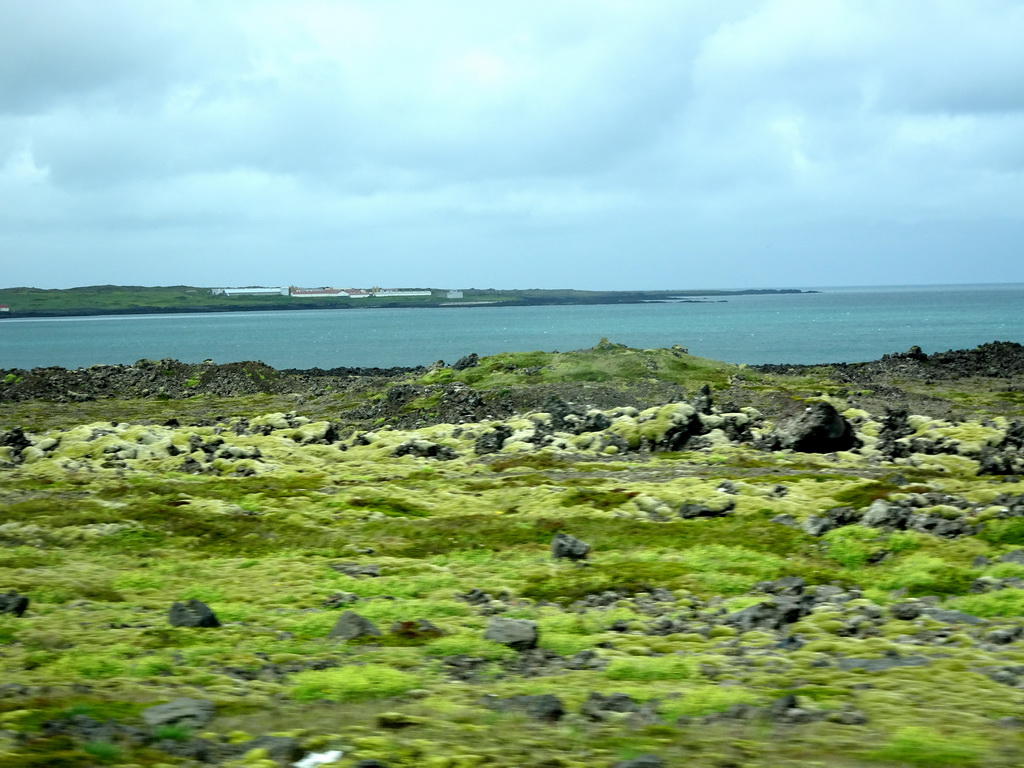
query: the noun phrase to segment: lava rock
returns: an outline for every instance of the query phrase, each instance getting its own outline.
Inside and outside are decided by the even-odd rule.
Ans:
[[[152,729],[167,725],[172,725],[199,728],[206,726],[213,719],[215,708],[213,702],[207,700],[187,698],[178,698],[164,704],[154,706],[143,710],[141,714],[144,721]]]
[[[910,510],[889,503],[882,499],[876,499],[867,509],[860,521],[861,525],[869,527],[893,531],[906,529],[910,518]]]
[[[328,634],[328,638],[347,641],[362,637],[379,637],[383,635],[376,626],[368,619],[352,611],[344,611]]]
[[[478,366],[479,364],[479,357],[477,353],[471,353],[462,357],[451,366],[452,370],[458,371]]]
[[[861,512],[850,507],[836,507],[825,511],[822,515],[810,517],[801,527],[808,534],[814,536],[820,536],[834,529],[858,522],[861,516]]]
[[[484,639],[499,643],[519,651],[529,650],[536,647],[538,640],[538,631],[536,622],[528,620],[498,617],[491,620],[484,634]]]
[[[575,561],[585,559],[591,547],[585,542],[573,536],[559,532],[554,537],[551,544],[551,548],[552,554],[555,559],[567,559]]]
[[[826,453],[849,450],[857,445],[857,439],[852,426],[832,405],[826,402],[815,402],[808,405],[803,413],[778,426],[769,439],[778,448],[810,453]]]
[[[683,504],[678,511],[678,516],[682,519],[716,518],[728,516],[735,509],[735,500],[729,499],[726,503],[722,504],[716,509],[704,505],[691,503]]]
[[[171,626],[190,627],[202,627],[209,628],[220,627],[221,624],[212,610],[204,603],[196,599],[191,599],[186,603],[174,602],[170,608],[168,617]]]
[[[0,614],[12,614],[17,617],[21,617],[27,609],[30,601],[28,597],[18,594],[16,591],[12,590],[4,595],[0,595]]]
[[[923,613],[923,607],[921,604],[912,602],[905,602],[903,603],[896,603],[890,606],[890,614],[894,619],[909,621],[917,618]]]
[[[778,630],[797,621],[810,613],[814,603],[813,599],[810,595],[804,594],[797,597],[779,596],[727,615],[723,619],[724,623],[732,625],[744,632],[756,629],[767,629]]]
[[[519,711],[534,719],[550,722],[558,722],[565,714],[565,709],[563,703],[557,696],[550,694],[543,694],[539,695],[523,695],[504,698],[490,697],[484,701],[487,707],[500,711]]]
[[[477,438],[474,445],[475,452],[479,455],[483,455],[493,453],[500,451],[507,439],[513,434],[513,430],[505,424],[498,424],[492,431],[484,434]]]

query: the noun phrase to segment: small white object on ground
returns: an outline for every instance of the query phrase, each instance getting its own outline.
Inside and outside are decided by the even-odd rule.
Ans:
[[[300,760],[292,763],[293,768],[316,768],[320,766],[332,763],[340,759],[344,753],[340,750],[330,750],[330,751],[319,753],[309,753]]]

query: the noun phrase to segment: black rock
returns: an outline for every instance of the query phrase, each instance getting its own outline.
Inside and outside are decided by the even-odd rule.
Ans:
[[[891,504],[881,499],[877,499],[869,507],[859,522],[864,526],[889,530],[906,530],[910,518],[910,510],[902,507]]]
[[[479,455],[494,453],[500,451],[507,439],[513,434],[513,430],[505,424],[499,424],[490,432],[482,435],[476,439],[474,447],[475,452]]]
[[[858,522],[863,514],[859,511],[850,507],[835,507],[825,511],[819,516],[812,516],[800,526],[805,532],[813,536],[820,536],[834,529]]]
[[[562,702],[557,696],[550,694],[542,694],[540,695],[522,695],[505,698],[490,697],[484,701],[487,707],[500,711],[520,711],[532,718],[548,722],[555,722],[561,719],[566,713]]]
[[[463,370],[474,367],[479,366],[479,356],[475,353],[470,353],[470,354],[462,357],[451,366],[452,370]]]
[[[191,627],[206,627],[210,628],[222,626],[211,609],[204,603],[195,599],[191,599],[186,603],[174,602],[169,611],[169,621],[172,626]]]
[[[1024,564],[1024,549],[1016,549],[999,557],[999,562],[1005,562],[1019,564]]]
[[[347,641],[362,637],[378,637],[382,636],[378,628],[368,619],[352,611],[344,611],[328,634],[329,638]]]
[[[787,596],[799,596],[803,594],[805,590],[805,582],[801,577],[793,576],[781,578],[775,581],[770,581],[760,582],[754,585],[754,589],[766,593]]]
[[[924,608],[923,613],[929,617],[941,622],[950,623],[962,623],[976,625],[987,623],[985,619],[969,614],[960,611],[936,608]]]
[[[536,647],[538,640],[538,631],[536,622],[528,620],[498,617],[491,620],[484,634],[484,639],[499,643],[519,651],[525,651]]]
[[[575,537],[564,533],[558,532],[554,537],[551,544],[551,549],[553,557],[557,559],[581,560],[585,558],[590,550],[590,545]]]
[[[683,519],[717,518],[727,516],[735,509],[735,500],[729,499],[728,501],[714,509],[705,505],[689,503],[682,505],[678,511],[678,516]]]
[[[149,727],[154,729],[166,725],[175,725],[199,728],[208,724],[214,718],[214,703],[208,700],[185,698],[179,698],[166,703],[147,708],[142,711],[142,718]]]
[[[1011,643],[1021,638],[1024,633],[1024,628],[1017,626],[1017,627],[997,629],[989,633],[985,636],[985,640],[990,643],[1002,645]]]
[[[809,595],[803,594],[797,597],[779,596],[725,616],[723,622],[732,625],[744,632],[756,629],[768,629],[777,630],[795,622],[809,614],[813,606],[813,598]]]
[[[890,615],[894,618],[900,620],[912,620],[917,618],[923,613],[923,608],[919,603],[907,602],[905,603],[896,603],[890,606]]]
[[[381,576],[380,567],[375,564],[345,563],[335,563],[330,565],[332,569],[347,576],[355,578],[364,577],[369,577],[373,578]]]
[[[21,617],[26,611],[30,601],[28,597],[18,594],[16,591],[12,590],[4,595],[0,595],[0,614],[12,614],[17,617]]]
[[[828,402],[815,402],[808,405],[802,413],[777,427],[768,439],[779,448],[812,453],[826,453],[851,449],[857,445],[857,439],[851,424]]]

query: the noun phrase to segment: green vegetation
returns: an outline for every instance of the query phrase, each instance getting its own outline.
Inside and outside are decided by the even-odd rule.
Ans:
[[[888,458],[876,449],[879,414],[850,409],[862,447],[824,454],[765,451],[723,435],[727,421],[764,436],[780,416],[753,410],[698,415],[687,403],[703,383],[730,397],[749,385],[770,402],[812,395],[814,376],[763,378],[674,350],[635,350],[604,342],[590,351],[497,355],[466,371],[435,371],[400,384],[430,387],[458,381],[483,393],[542,391],[530,410],[498,421],[395,426],[410,415],[399,401],[376,428],[345,416],[343,394],[296,400],[285,393],[216,398],[203,392],[209,381],[193,371],[195,398],[0,403],[0,438],[23,426],[29,445],[0,441],[0,595],[11,589],[31,600],[25,615],[0,614],[0,766],[176,765],[199,742],[225,751],[224,765],[270,768],[269,748],[246,747],[252,739],[270,734],[295,739],[303,750],[341,749],[343,768],[371,758],[397,768],[537,765],[604,768],[645,753],[697,768],[972,766],[1016,767],[1024,750],[1024,732],[1014,723],[1023,705],[1024,603],[1021,518],[1014,511],[1024,489],[1017,476],[980,475],[971,451]],[[208,725],[159,725],[148,746],[111,732],[61,733],[48,723],[115,722],[142,729],[145,708],[180,698],[206,699],[217,709]],[[877,500],[909,511],[919,526],[848,523],[812,536],[804,526],[841,506],[864,514]],[[989,426],[921,416],[913,421],[919,433],[956,435],[966,443],[1007,433],[1007,419],[990,414]],[[787,576],[804,579],[806,605],[778,621],[753,619]],[[538,648],[518,651],[487,634],[498,617],[535,622]],[[597,408],[588,399],[593,382],[618,394],[674,392],[676,400]],[[169,606],[194,599],[209,605],[221,627],[171,626]],[[555,695],[569,713],[555,723],[534,719],[519,697]],[[378,630],[346,642],[329,636],[344,611],[354,611]],[[561,532],[591,545],[582,561],[552,558],[552,539]],[[552,392],[568,402],[574,381],[583,404],[564,425],[544,410]],[[681,446],[658,441],[692,419],[707,421],[700,441]],[[595,710],[596,694],[628,696],[632,711]],[[412,411],[443,407],[443,397],[415,390]],[[502,428],[507,441],[477,454],[477,440]],[[567,425],[587,418],[597,427],[572,432]],[[964,527],[937,536],[938,520]],[[430,445],[449,448],[443,459],[429,457]],[[367,393],[387,402],[385,383]],[[681,509],[707,513],[683,520]]]
[[[408,307],[424,307],[457,304],[539,304],[626,303],[683,297],[718,297],[746,293],[750,291],[640,291],[630,292],[563,290],[520,290],[464,289],[462,299],[447,299],[446,290],[433,290],[430,296],[372,296],[355,300],[341,297],[289,296],[285,295],[225,296],[213,295],[209,287],[183,286],[154,287],[102,285],[65,289],[45,289],[22,287],[0,288],[0,304],[10,305],[12,316],[43,315],[85,315],[130,313],[294,309]]]

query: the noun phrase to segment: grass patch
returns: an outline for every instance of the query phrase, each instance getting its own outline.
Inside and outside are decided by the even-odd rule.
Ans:
[[[420,679],[417,675],[381,665],[371,665],[357,666],[353,665],[323,670],[306,670],[293,676],[290,694],[297,701],[327,700],[332,701],[357,701],[388,698],[406,693],[419,685]]]
[[[870,757],[876,760],[932,768],[971,766],[980,765],[987,751],[983,742],[975,738],[962,737],[958,738],[947,736],[930,728],[914,726],[899,728],[884,746],[869,753]]]

